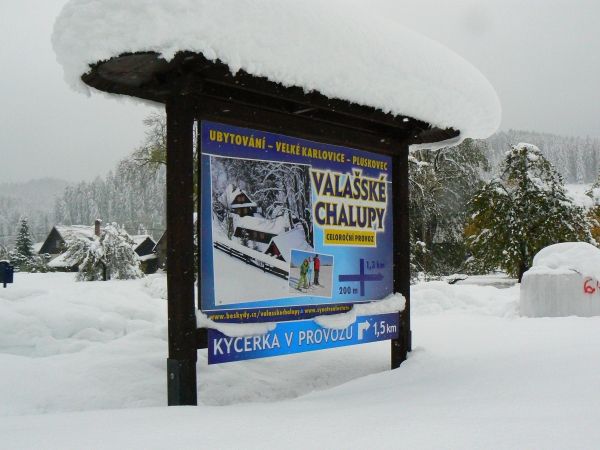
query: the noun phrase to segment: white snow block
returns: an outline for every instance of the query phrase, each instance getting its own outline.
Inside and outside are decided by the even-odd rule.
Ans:
[[[520,295],[520,311],[521,315],[532,317],[556,317],[576,315],[585,317],[600,316],[600,250],[592,245],[581,242],[553,244],[543,249],[534,257],[532,268],[525,273],[521,282]]]
[[[521,315],[532,317],[547,317],[580,316],[585,317],[600,316],[600,291],[597,280],[574,272],[567,274],[539,273],[525,274],[522,281],[520,291],[520,311]]]

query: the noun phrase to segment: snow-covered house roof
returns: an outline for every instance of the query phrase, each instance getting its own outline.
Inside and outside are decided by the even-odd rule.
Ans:
[[[67,258],[67,252],[60,254],[48,262],[48,267],[55,269],[61,269],[70,268],[77,264],[77,262],[72,260],[71,258]]]
[[[226,207],[232,209],[247,207],[257,207],[257,204],[251,200],[247,193],[239,188],[234,187],[230,184],[228,184],[225,190],[219,198],[220,203]],[[242,203],[236,201],[239,196],[248,200]]]
[[[94,227],[82,225],[73,225],[69,226],[59,225],[55,225],[52,229],[39,249],[38,253],[58,254],[64,251],[64,246],[71,242],[71,241],[83,239],[92,240],[94,235]]]
[[[235,229],[240,228],[276,235],[286,232],[290,227],[289,221],[286,216],[280,216],[274,219],[267,219],[263,217],[255,216],[243,216],[245,217],[234,216],[234,220],[233,224]]]
[[[274,237],[271,241],[270,245],[272,244],[276,245],[282,257],[288,262],[293,248],[294,249],[305,251],[312,252],[313,248],[306,241],[305,232],[300,228],[295,228],[287,232]]]
[[[74,225],[68,226],[58,225],[54,227],[60,235],[65,242],[72,239],[83,239],[92,240],[94,237],[94,226],[78,225]]]
[[[125,73],[119,68],[112,73],[108,65],[100,70],[97,84],[88,79],[87,83],[108,92],[118,92],[108,87],[112,82],[120,84],[119,93],[160,101],[154,97],[138,95],[144,86],[156,79],[154,75],[179,54],[185,63],[186,52],[203,56],[207,61],[224,63],[232,74],[242,71],[252,76],[261,77],[285,87],[299,87],[306,93],[317,92],[327,97],[422,121],[440,129],[460,130],[460,136],[452,139],[454,143],[466,137],[485,138],[499,127],[501,110],[496,92],[482,74],[469,63],[442,45],[400,25],[371,3],[354,0],[219,0],[127,0],[70,0],[64,7],[56,21],[52,38],[54,49],[69,84],[80,91],[90,91],[81,77],[91,73],[93,65],[119,57],[128,58]],[[149,59],[149,52],[157,56]]]
[[[154,242],[152,237],[150,235],[144,234],[140,234],[142,235],[129,235],[132,240],[135,246],[138,246],[148,239],[149,239]]]
[[[56,225],[50,232],[46,240],[42,243],[37,251],[39,253],[45,253],[56,254],[61,253],[69,246],[71,242],[79,240],[85,240],[92,241],[95,236],[95,227],[84,225]],[[138,248],[141,246],[147,247],[149,251],[143,254],[150,253],[156,244],[150,235],[134,235],[129,237],[133,240],[132,248],[138,253]],[[67,267],[73,265],[57,257],[51,261],[51,267]]]
[[[133,250],[141,257],[154,254],[152,253],[157,243],[154,240],[151,236],[146,234],[140,235],[129,235],[133,243],[132,246]]]

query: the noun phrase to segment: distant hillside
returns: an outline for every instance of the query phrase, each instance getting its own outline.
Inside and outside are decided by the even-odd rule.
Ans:
[[[42,178],[44,179],[31,180],[26,182],[14,183],[0,183],[0,196],[14,198],[26,203],[29,208],[43,210],[52,210],[54,207],[54,201],[60,195],[69,184],[67,181],[53,178]]]
[[[568,137],[536,132],[517,130],[500,131],[486,140],[488,147],[487,156],[494,173],[501,163],[511,145],[524,142],[536,145],[563,176],[566,183],[592,183],[597,179],[600,169],[600,139],[594,138]]]
[[[60,197],[69,183],[63,180],[48,178],[14,183],[0,183],[0,244],[11,245],[15,237],[19,221],[22,216],[28,217],[32,234],[37,241],[44,238],[54,224],[54,210],[56,199]]]
[[[52,226],[57,222],[65,224],[88,224],[98,217],[125,225],[130,232],[137,232],[140,225],[158,237],[164,229],[164,197],[165,175],[164,168],[156,171],[132,163],[126,159],[118,165],[114,172],[88,183],[70,184],[64,180],[52,179],[43,179],[20,183],[0,183],[0,244],[13,245],[20,216],[27,216],[30,221],[30,227],[37,241],[44,239]],[[574,184],[594,183],[600,170],[600,139],[558,136],[550,134],[518,130],[500,131],[486,140],[488,159],[492,167],[491,173],[495,174],[511,145],[521,142],[536,144],[564,177],[565,183]]]

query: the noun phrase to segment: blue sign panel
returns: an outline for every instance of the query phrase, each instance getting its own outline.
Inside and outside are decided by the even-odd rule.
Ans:
[[[201,266],[202,287],[201,308],[212,320],[237,322],[298,320],[316,315],[326,306],[332,310],[321,314],[347,312],[353,303],[383,299],[393,292],[392,162],[390,157],[346,147],[335,146],[262,131],[203,121],[200,128],[202,209],[201,214],[202,245]]]
[[[356,321],[348,327],[343,329],[322,328],[312,320],[308,320],[278,323],[273,331],[261,336],[229,337],[213,329],[209,329],[208,364],[214,364],[305,352],[366,343],[397,338],[399,329],[398,313],[358,317]]]

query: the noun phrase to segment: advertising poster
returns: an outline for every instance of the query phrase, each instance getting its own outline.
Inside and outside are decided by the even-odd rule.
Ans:
[[[216,320],[235,321],[295,320],[313,315],[348,311],[353,303],[382,299],[393,292],[393,254],[391,158],[359,150],[300,139],[293,137],[206,121],[202,121],[199,132],[201,155],[201,196],[202,284],[201,309]]]

